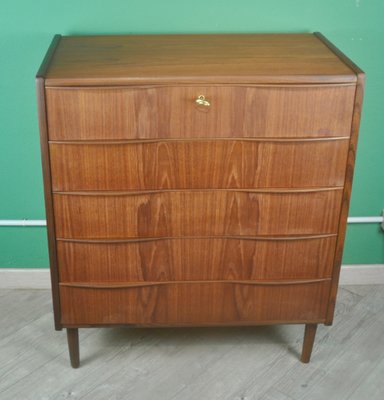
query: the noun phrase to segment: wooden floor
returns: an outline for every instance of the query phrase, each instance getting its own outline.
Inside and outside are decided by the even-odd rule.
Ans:
[[[138,400],[227,400],[288,400],[303,399],[318,400],[369,399],[384,399],[384,286],[347,286],[340,289],[335,320],[333,327],[319,326],[311,363],[305,365],[298,361],[304,326],[277,326],[244,328],[144,329],[112,328],[80,330],[81,368],[74,371],[69,365],[65,332],[54,332],[50,293],[45,290],[0,290],[0,400],[76,399],[103,400],[121,399]]]

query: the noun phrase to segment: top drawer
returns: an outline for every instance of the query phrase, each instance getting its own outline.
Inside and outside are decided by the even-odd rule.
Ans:
[[[49,140],[111,140],[202,137],[200,138],[261,137],[306,137],[329,136],[349,136],[350,131],[355,89],[354,85],[309,85],[303,86],[193,86],[124,87],[104,88],[100,87],[56,88],[46,88],[46,96],[49,136]],[[211,105],[198,105],[195,100],[202,94]]]

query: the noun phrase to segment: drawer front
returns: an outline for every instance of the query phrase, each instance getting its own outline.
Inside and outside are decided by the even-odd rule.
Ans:
[[[350,135],[351,122],[355,89],[355,85],[330,85],[290,86],[260,86],[256,87],[234,86],[209,86],[109,88],[46,88],[49,140],[58,140],[182,138],[199,137],[203,138],[258,137],[295,137],[346,136]],[[195,101],[199,95],[204,95],[211,106],[199,106]]]
[[[325,139],[325,140],[248,141],[240,140],[236,141],[228,140],[167,141],[127,144],[50,144],[51,169],[53,190],[61,191],[82,190],[125,190],[230,188],[237,189],[269,187],[285,188],[343,186],[349,142],[348,140]]]
[[[339,212],[341,204],[342,189],[307,192],[266,193],[233,191],[170,191],[130,194],[74,194],[58,193],[54,194],[54,201],[56,234],[58,238],[91,239],[116,239],[158,237],[237,235],[246,235],[250,236],[261,235],[318,234],[337,233]]]
[[[108,324],[161,325],[249,325],[261,323],[308,322],[323,322],[325,318],[330,286],[329,281],[318,283],[314,283],[264,286],[229,282],[225,283],[200,282],[188,283],[168,283],[145,287],[117,288],[80,288],[61,286],[60,295],[63,325],[97,325]]]
[[[268,240],[229,238],[212,238],[156,239],[132,242],[114,243],[92,243],[57,241],[57,251],[61,282],[141,282],[219,280],[270,280],[330,278],[336,240],[336,236],[322,238],[302,239],[272,239]]]

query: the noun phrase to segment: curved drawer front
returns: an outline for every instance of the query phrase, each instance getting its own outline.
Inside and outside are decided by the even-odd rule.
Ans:
[[[155,138],[226,137],[291,137],[346,136],[350,135],[355,85],[271,86],[226,86],[129,87],[111,88],[46,88],[49,140],[71,140]],[[210,102],[210,106],[198,105],[195,100],[202,94]]]
[[[245,235],[249,236],[262,235],[316,234],[337,233],[339,211],[341,206],[342,190],[330,190],[307,192],[266,193],[216,190],[217,191],[165,191],[148,193],[124,194],[120,193],[100,194],[80,194],[54,193],[55,224],[57,238],[89,239],[96,238],[124,239],[134,237],[159,237],[222,235]]]
[[[86,190],[125,190],[231,188],[266,188],[270,187],[285,188],[343,186],[349,142],[348,138],[313,140],[254,141],[248,140],[206,140],[168,141],[115,144],[98,143],[66,144],[50,143],[50,153],[53,190],[61,191]]]
[[[81,288],[61,286],[60,292],[63,325],[92,325],[115,324],[154,325],[247,325],[262,323],[271,323],[324,321],[327,307],[327,302],[330,286],[330,281],[316,283],[270,285],[266,286],[228,282],[224,283],[200,282],[189,283],[185,282],[163,284],[145,287],[117,288]]]
[[[264,240],[251,238],[247,239],[235,238],[191,238],[155,239],[115,243],[73,242],[57,241],[58,262],[61,282],[115,282],[178,281],[219,280],[269,280],[330,278],[336,240],[336,235],[332,237],[296,239],[276,239]]]

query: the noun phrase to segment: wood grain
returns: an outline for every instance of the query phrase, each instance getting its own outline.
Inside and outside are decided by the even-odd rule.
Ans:
[[[65,286],[60,287],[62,303],[62,322],[64,326],[78,325],[88,325],[123,323],[143,326],[160,325],[171,325],[175,326],[192,325],[250,325],[262,322],[303,321],[324,321],[327,305],[325,300],[329,290],[329,281],[319,283],[273,286],[256,286],[233,283],[212,283],[208,282],[184,283],[137,288],[119,289],[98,289],[72,288]]]
[[[198,140],[176,141],[168,141],[116,144],[91,144],[87,143],[71,144],[50,143],[52,179],[52,187],[54,191],[111,190],[121,190],[231,188],[262,188],[275,187],[282,188],[343,186],[344,182],[349,140],[345,139],[337,140],[323,139],[325,140],[285,141]]]
[[[329,278],[331,275],[336,236],[301,239],[275,239],[269,240],[230,238],[179,238],[133,242],[111,243],[82,243],[58,241],[57,245],[61,282],[124,282],[214,280],[267,280]]]
[[[120,194],[103,195],[99,193],[94,195],[82,194],[54,194],[54,203],[56,223],[56,233],[58,238],[92,239],[102,238],[117,239],[154,237],[159,236],[246,235],[292,235],[336,233],[338,225],[338,215],[341,203],[342,190],[326,190],[314,192],[259,193],[232,191],[176,191],[147,194]]]
[[[292,137],[349,136],[353,107],[355,85],[275,86],[261,86],[257,87],[233,85],[213,86],[181,86],[175,86],[120,88],[115,87],[109,88],[94,87],[90,88],[46,88],[49,134],[50,140],[109,139],[159,138],[226,137]],[[199,106],[194,102],[199,95],[204,95],[211,103],[210,107]]]
[[[347,66],[313,34],[273,34],[187,35],[135,35],[113,36],[78,36],[64,37],[47,76],[47,85],[127,85],[147,83],[202,82],[219,83],[297,83],[356,82],[356,77],[351,69]]]

